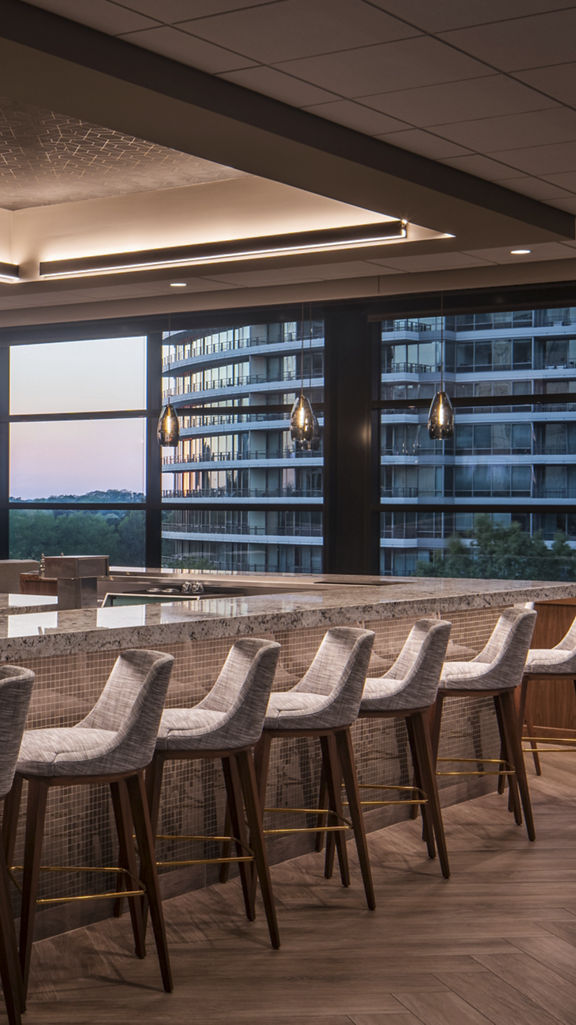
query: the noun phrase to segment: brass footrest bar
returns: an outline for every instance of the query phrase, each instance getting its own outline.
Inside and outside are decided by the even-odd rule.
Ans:
[[[99,899],[141,896],[145,895],[146,891],[141,881],[137,880],[139,887],[133,890],[107,891],[69,896],[63,896],[48,898],[36,898],[35,904],[59,903]],[[122,874],[133,880],[133,878],[126,868],[111,866],[84,866],[72,865],[68,866],[56,865],[45,865],[40,867],[40,871],[68,873],[76,872],[92,873],[97,872],[117,875]],[[21,891],[21,887],[12,874],[15,871],[22,870],[24,866],[18,865],[10,866],[10,875],[18,890]]]
[[[156,867],[183,867],[206,864],[224,864],[254,861],[254,854],[251,848],[236,838],[228,835],[224,836],[185,834],[155,834],[155,840],[195,841],[208,841],[216,844],[233,843],[248,852],[243,855],[217,856],[208,858],[184,859],[161,861],[156,861]]]
[[[297,833],[311,833],[344,831],[352,828],[352,823],[344,817],[337,814],[334,809],[273,807],[264,809],[264,813],[278,813],[282,814],[293,813],[311,814],[317,817],[330,815],[339,820],[343,824],[333,825],[321,825],[317,824],[309,827],[289,827],[272,829],[270,828],[263,830],[264,835],[290,834]]]
[[[420,796],[404,799],[400,798],[392,800],[360,800],[361,806],[370,807],[400,805],[422,805],[428,803],[428,797],[422,789],[412,785],[371,784],[365,783],[358,784],[360,790],[366,789],[375,790],[390,790],[413,793]]]
[[[453,762],[469,764],[493,764],[499,766],[499,769],[489,770],[466,770],[436,771],[436,776],[485,776],[489,775],[506,776],[515,775],[515,769],[510,768],[509,764],[504,760],[497,758],[489,758],[480,756],[471,758],[459,757],[455,758],[443,757],[437,759],[438,762]]]

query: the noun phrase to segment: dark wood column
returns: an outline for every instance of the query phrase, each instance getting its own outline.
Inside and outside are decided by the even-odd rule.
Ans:
[[[9,346],[0,346],[0,559],[9,559],[9,426],[8,422],[9,408],[9,385],[10,353]]]
[[[162,494],[161,467],[162,450],[156,438],[157,421],[161,406],[162,380],[161,376],[162,366],[162,332],[154,332],[147,335],[147,406],[146,461],[145,563],[148,568],[159,568],[161,564],[161,537],[162,515],[161,498]]]
[[[378,394],[379,360],[378,332],[375,325],[369,325],[364,311],[360,308],[341,307],[329,310],[325,317],[325,417],[324,440],[324,572],[346,574],[379,574],[378,449],[378,414],[371,410],[372,401]]]

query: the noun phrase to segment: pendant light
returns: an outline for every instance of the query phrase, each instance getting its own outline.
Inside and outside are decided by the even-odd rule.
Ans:
[[[427,424],[429,436],[432,440],[445,440],[453,437],[454,431],[454,410],[450,399],[444,388],[444,370],[445,342],[443,304],[443,296],[441,296],[441,309],[440,313],[441,319],[440,362],[440,388],[435,394],[430,405]]]
[[[177,414],[169,395],[162,409],[159,418],[157,428],[157,438],[160,446],[176,448],[179,442],[179,422]],[[170,335],[170,316],[168,322],[168,335]]]
[[[302,307],[301,338],[301,380],[300,393],[293,405],[290,416],[290,435],[295,447],[296,451],[307,451],[320,449],[320,430],[318,421],[313,411],[310,401],[304,393],[304,307]],[[309,317],[310,349],[312,344],[312,324],[310,311]]]

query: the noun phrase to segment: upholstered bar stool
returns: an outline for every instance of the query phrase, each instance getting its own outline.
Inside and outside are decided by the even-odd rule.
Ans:
[[[175,837],[164,834],[158,839],[203,840],[210,839],[224,844],[221,857],[181,858],[176,862],[162,861],[161,865],[227,864],[238,861],[246,913],[249,921],[255,918],[253,870],[255,866],[262,894],[272,947],[279,948],[280,939],[262,831],[262,818],[254,769],[253,748],[261,736],[266,708],[275,673],[280,646],[277,642],[246,637],[234,642],[215,684],[202,701],[192,708],[168,708],[162,715],[154,759],[147,772],[147,788],[153,828],[157,832],[163,771],[167,760],[221,760],[226,790],[228,822],[234,834],[230,837],[211,837],[199,836]],[[236,854],[230,855],[230,844],[235,846]]]
[[[526,706],[529,689],[548,684],[551,678],[557,679],[570,680],[576,694],[576,617],[566,634],[554,647],[546,649],[530,649],[527,657],[520,695],[519,707],[520,723],[526,723],[527,735],[524,739],[529,742],[537,775],[541,775],[541,768],[539,743],[561,743],[562,747],[546,747],[548,752],[553,751],[565,753],[576,749],[576,731],[563,729],[560,737],[555,730],[555,735],[545,736],[535,736],[535,730],[531,721],[526,719]]]
[[[22,783],[29,781],[24,853],[20,939],[20,958],[25,995],[28,982],[48,792],[53,787],[99,784],[110,786],[119,844],[119,865],[103,871],[123,874],[129,884],[127,890],[98,896],[128,896],[137,956],[145,956],[145,937],[142,912],[142,898],[145,894],[149,903],[164,989],[169,992],[173,989],[155,862],[143,771],[152,758],[173,662],[173,656],[159,652],[133,649],[119,655],[101,695],[91,712],[75,726],[29,730],[24,733],[12,789],[5,801],[4,820],[8,859],[12,863]],[[138,870],[132,837],[133,828],[136,835],[140,865]]]
[[[368,908],[376,907],[350,731],[350,727],[357,717],[374,638],[372,631],[346,627],[337,627],[328,630],[309,668],[299,683],[289,691],[271,693],[261,739],[256,748],[256,768],[262,805],[265,799],[271,744],[276,739],[303,737],[320,741],[323,771],[328,797],[328,807],[324,809],[296,809],[301,812],[337,820],[335,825],[304,827],[297,832],[317,832],[320,827],[334,833],[343,885],[349,885],[349,876],[343,831],[353,826]],[[347,823],[343,816],[340,788],[342,778],[345,786],[351,823]],[[263,830],[265,834],[275,835],[295,830],[278,829]],[[264,811],[284,813],[295,809],[275,808]]]
[[[424,833],[430,857],[435,855],[435,838],[443,877],[448,878],[450,871],[432,753],[429,729],[430,708],[434,705],[451,629],[451,623],[436,619],[422,619],[414,624],[395,662],[385,675],[379,678],[367,678],[360,706],[359,718],[401,719],[405,721],[414,770],[414,786],[406,788],[373,784],[361,784],[359,789],[380,789],[407,790],[412,796],[395,800],[378,800],[362,801],[363,807],[399,804],[412,804],[421,808],[424,825]]]
[[[0,797],[4,798],[11,788],[35,675],[29,670],[5,665],[0,667]],[[9,895],[9,879],[4,850],[4,841],[0,845],[0,973],[9,1025],[20,1025],[24,1002],[22,980],[18,957],[18,952]]]
[[[507,777],[510,789],[510,805],[518,825],[522,823],[522,813],[518,796],[519,789],[527,833],[530,840],[535,840],[534,824],[521,744],[521,731],[515,700],[515,692],[521,681],[536,618],[536,611],[516,607],[505,610],[501,615],[484,649],[469,662],[446,662],[443,669],[435,707],[432,737],[434,756],[437,762],[477,762],[477,770],[440,771],[439,775],[494,775]],[[493,698],[501,741],[501,759],[490,759],[478,754],[474,759],[462,758],[438,758],[438,752],[443,706],[446,699],[461,698],[473,699],[487,697]],[[484,763],[494,763],[496,767],[492,770],[483,769]]]

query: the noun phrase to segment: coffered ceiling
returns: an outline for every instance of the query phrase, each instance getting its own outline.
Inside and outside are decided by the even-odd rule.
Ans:
[[[217,182],[261,179],[366,212],[366,220],[383,215],[402,217],[435,233],[402,248],[266,267],[252,265],[194,275],[194,295],[221,291],[221,302],[246,301],[260,287],[275,295],[294,296],[299,284],[328,295],[337,280],[342,294],[370,294],[475,282],[569,279],[575,275],[576,149],[576,4],[561,0],[243,0],[0,0],[0,95],[6,95],[0,118],[0,208],[18,210],[33,205],[150,192],[195,184],[215,203]],[[16,288],[28,292],[32,306],[48,295],[46,282]],[[129,298],[131,282],[109,281],[110,288]],[[46,301],[69,302],[68,293],[61,284]],[[147,292],[166,293],[169,286],[160,276]],[[16,305],[1,289],[0,312]],[[509,251],[521,247],[533,250],[521,258]]]

